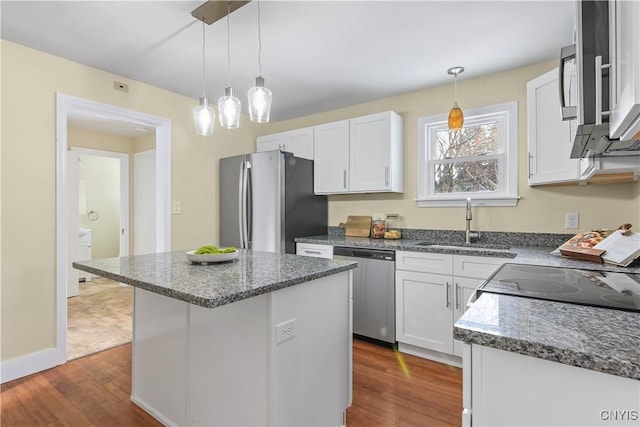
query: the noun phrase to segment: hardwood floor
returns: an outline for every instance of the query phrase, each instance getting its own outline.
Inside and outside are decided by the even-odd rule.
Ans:
[[[402,353],[395,352],[391,349],[354,339],[353,374],[353,404],[347,411],[347,427],[398,426],[409,427],[442,426],[460,426],[462,407],[462,370],[457,368]]]
[[[52,425],[69,426],[159,426],[160,424],[130,401],[131,379],[131,343],[71,361],[64,365],[1,385],[1,408],[0,423],[3,427]],[[460,369],[404,354],[397,355],[393,350],[362,341],[354,340],[354,369],[353,406],[347,410],[347,427],[402,426],[459,426],[462,407],[462,377]]]

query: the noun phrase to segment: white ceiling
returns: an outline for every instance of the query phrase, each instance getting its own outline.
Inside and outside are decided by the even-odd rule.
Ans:
[[[451,82],[447,69],[458,64],[466,68],[461,80],[555,58],[561,47],[572,42],[574,25],[574,1],[526,1],[274,1],[264,0],[260,2],[262,38],[262,74],[273,93],[272,121],[279,121],[418,90]],[[194,106],[202,93],[202,24],[190,15],[203,1],[3,1],[1,5],[1,32],[2,38],[122,76],[194,98]],[[253,1],[232,13],[230,18],[231,84],[246,111],[246,94],[258,74],[257,2]],[[216,103],[227,85],[227,33],[226,18],[206,27],[206,93],[211,103]]]

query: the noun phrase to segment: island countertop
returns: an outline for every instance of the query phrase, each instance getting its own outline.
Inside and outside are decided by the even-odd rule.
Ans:
[[[213,308],[316,279],[349,270],[357,267],[357,262],[316,258],[239,249],[239,257],[232,261],[205,265],[193,264],[187,259],[185,252],[181,251],[90,260],[74,262],[72,267],[152,292],[207,308]]]
[[[634,312],[489,293],[483,293],[456,322],[454,328],[454,337],[465,342],[499,349],[632,379],[640,380],[640,313]]]

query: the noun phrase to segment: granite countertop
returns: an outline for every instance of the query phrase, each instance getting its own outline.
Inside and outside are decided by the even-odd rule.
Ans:
[[[239,256],[234,261],[204,265],[190,263],[183,251],[74,262],[72,267],[169,297],[207,308],[213,308],[323,277],[356,268],[357,263],[351,261],[304,257],[293,255],[243,250],[239,250]]]
[[[467,310],[454,326],[454,338],[473,344],[477,344],[627,378],[640,380],[640,313],[503,295],[483,293]]]
[[[294,239],[298,243],[324,244],[334,246],[360,247],[401,251],[414,251],[450,254],[501,257],[506,258],[504,262],[515,262],[523,264],[556,266],[561,267],[623,272],[640,274],[640,260],[635,261],[628,267],[619,267],[607,264],[601,264],[594,262],[575,260],[551,254],[560,244],[546,245],[544,240],[540,246],[538,241],[533,245],[527,245],[525,241],[521,240],[511,243],[507,240],[503,240],[498,243],[473,243],[469,245],[446,245],[452,240],[438,240],[433,238],[421,239],[401,239],[395,240],[375,239],[359,237],[348,237],[337,235],[321,235]],[[416,244],[424,242],[433,243],[433,246],[420,246]]]
[[[465,342],[478,344],[628,378],[640,380],[640,313],[496,294],[483,293],[456,323],[454,329],[454,337]],[[640,275],[640,262],[636,261],[628,267],[620,267],[592,262],[569,259],[550,253],[566,240],[566,236],[534,242],[530,245],[522,239],[510,244],[509,240],[489,243],[485,249],[477,246],[416,246],[421,241],[438,241],[432,238],[388,240],[327,235],[296,239],[300,243],[326,244],[336,246],[365,247],[394,250],[432,252],[465,255],[504,257],[506,262],[631,273]],[[443,237],[442,242],[461,241]]]

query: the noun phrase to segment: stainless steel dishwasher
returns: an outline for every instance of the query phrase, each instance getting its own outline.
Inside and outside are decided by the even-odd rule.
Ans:
[[[353,272],[353,331],[354,335],[392,344],[396,342],[395,325],[395,251],[359,248],[333,247],[334,259],[346,259],[358,261],[358,267]]]

